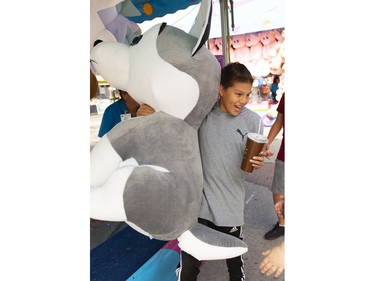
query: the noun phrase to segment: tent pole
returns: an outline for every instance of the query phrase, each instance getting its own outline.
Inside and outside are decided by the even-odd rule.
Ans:
[[[228,34],[228,16],[227,18],[228,5],[227,0],[220,0],[220,11],[221,27],[222,47],[223,57],[224,61],[224,65],[227,65],[229,62],[227,34]]]

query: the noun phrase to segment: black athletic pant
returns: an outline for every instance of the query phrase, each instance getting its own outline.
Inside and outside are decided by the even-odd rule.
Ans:
[[[180,275],[178,281],[196,281],[200,270],[201,261],[198,260],[189,254],[181,250],[180,261]],[[230,278],[230,281],[241,281],[245,280],[244,268],[243,259],[242,255],[237,257],[226,260],[227,265]],[[217,226],[211,222],[204,219],[198,218],[198,222],[209,227],[221,232],[229,234],[243,240],[242,232],[242,228],[240,226],[234,227],[223,227]]]

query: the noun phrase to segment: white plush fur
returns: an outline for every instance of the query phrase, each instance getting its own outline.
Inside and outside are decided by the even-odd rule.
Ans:
[[[186,231],[178,238],[179,244],[180,249],[188,253],[196,258],[201,261],[204,260],[215,260],[226,259],[236,257],[241,255],[247,252],[247,247],[241,246],[236,246],[228,247],[228,245],[223,246],[211,245],[199,239],[195,236],[190,231]]]

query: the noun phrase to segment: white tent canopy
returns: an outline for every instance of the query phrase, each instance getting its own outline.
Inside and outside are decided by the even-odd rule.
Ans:
[[[285,27],[284,18],[284,0],[233,0],[234,10],[234,31],[231,27],[231,16],[229,11],[229,36],[235,35],[273,29]],[[188,33],[198,12],[200,4],[190,6],[184,10],[180,10],[173,14],[168,14],[163,17],[156,18],[151,21],[146,21],[140,24],[143,33],[157,23],[167,22],[167,24],[175,26]],[[211,28],[209,38],[217,38],[222,36],[220,12],[220,0],[212,0],[213,6],[211,24]]]

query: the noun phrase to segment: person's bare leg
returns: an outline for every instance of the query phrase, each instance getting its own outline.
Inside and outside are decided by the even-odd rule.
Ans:
[[[279,202],[284,200],[285,196],[286,195],[280,194],[273,194],[273,198],[274,204],[275,205]],[[278,221],[280,226],[285,226],[285,219],[282,213],[280,215],[280,213],[276,211],[277,217],[278,217]]]

